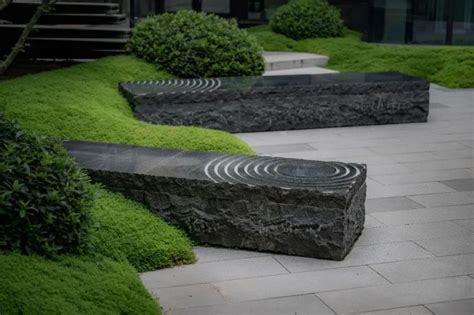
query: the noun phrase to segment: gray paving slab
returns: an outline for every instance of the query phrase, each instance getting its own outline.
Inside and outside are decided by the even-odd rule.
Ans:
[[[456,301],[444,302],[425,305],[430,310],[436,315],[470,315],[474,314],[474,299],[468,299],[464,300],[460,300]]]
[[[435,239],[419,240],[415,242],[420,245],[427,250],[437,256],[455,255],[460,254],[465,254],[474,253],[474,233],[470,233],[472,234],[465,236],[461,237],[439,238]]]
[[[473,177],[468,179],[452,180],[445,181],[441,181],[441,183],[458,191],[474,191],[474,181]]]
[[[473,219],[474,217],[474,208],[470,205],[461,205],[459,206],[453,206],[434,208],[429,208],[409,210],[386,212],[379,212],[371,214],[374,218],[383,223],[391,226],[398,225],[422,223],[437,222],[450,220]]]
[[[466,255],[459,255],[404,261],[369,265],[380,274],[393,283],[439,278],[455,276],[468,275],[474,273],[474,254],[468,254]]]
[[[409,174],[402,174],[380,175],[371,176],[371,178],[383,184],[388,185],[418,183],[440,181],[446,180],[461,179],[474,178],[474,171],[471,169],[466,168],[462,169],[443,170],[421,171],[414,171]]]
[[[171,314],[176,315],[260,315],[292,315],[296,314],[301,315],[312,315],[316,314],[321,315],[331,315],[336,313],[331,310],[318,298],[314,295],[308,295],[294,296],[288,297],[262,300],[246,302],[217,305],[213,306],[184,309],[177,309],[172,311]]]
[[[405,196],[418,195],[439,193],[452,192],[456,191],[452,188],[447,186],[439,182],[416,183],[410,184],[403,184],[385,185],[374,181],[369,178],[368,181],[368,187],[367,198],[371,199],[378,198],[383,198],[401,196]]]
[[[468,230],[471,230],[469,231],[474,232],[474,219],[465,219],[463,220],[455,220],[451,222],[453,222]]]
[[[266,154],[285,153],[292,152],[311,151],[315,151],[315,149],[307,144],[303,143],[301,144],[289,144],[284,146],[280,145],[271,145],[255,146],[253,147],[257,153],[258,154]]]
[[[410,153],[422,152],[445,151],[458,150],[465,149],[468,147],[460,143],[454,142],[445,142],[443,143],[419,143],[407,144],[392,146],[394,145],[388,146],[371,147],[370,149],[376,153],[381,154],[387,155],[391,154]]]
[[[250,258],[266,256],[270,255],[269,253],[265,253],[253,251],[237,250],[224,248],[214,247],[205,247],[199,246],[194,248],[194,252],[198,259],[197,263],[203,263],[220,261]]]
[[[170,270],[166,269],[143,273],[141,274],[141,278],[146,287],[154,289],[158,288],[187,285],[214,282],[226,280],[274,275],[288,273],[273,257],[267,257],[263,257],[240,259],[228,261],[221,261],[175,267]]]
[[[364,227],[367,228],[371,228],[385,226],[383,223],[377,220],[371,216],[366,214]]]
[[[427,123],[270,132],[238,134],[240,138],[256,148],[260,154],[318,160],[335,160],[368,164],[366,228],[352,252],[344,262],[337,262],[218,248],[200,247],[195,248],[201,267],[186,268],[181,276],[176,268],[163,270],[159,278],[172,287],[149,288],[153,295],[158,296],[166,314],[296,314],[325,314],[328,305],[340,314],[367,312],[372,315],[415,314],[470,314],[474,292],[473,254],[474,206],[468,203],[474,188],[474,90],[454,90],[433,86],[431,90],[431,113]],[[278,275],[264,275],[282,269],[286,272]],[[212,281],[204,284],[187,284],[201,281]],[[278,258],[277,266],[268,259]]]
[[[471,232],[464,227],[452,222],[446,221],[439,222],[393,226],[382,226],[370,228],[366,228],[358,240],[356,246],[380,244],[408,241],[421,240],[436,238],[448,238],[453,237],[468,236]]]
[[[186,286],[170,287],[168,288],[152,289],[145,286],[154,297],[159,298],[159,302],[164,311],[165,315],[170,310],[178,308],[188,308],[200,306],[205,306],[223,304],[228,302],[213,284],[202,284],[200,285]]]
[[[453,300],[470,299],[474,297],[474,279],[466,276],[453,277],[418,281],[389,285],[329,292],[318,293],[317,295],[330,307],[338,313],[344,314],[370,311],[375,310],[395,308],[423,304],[429,304]]]
[[[474,166],[474,162],[472,158],[463,158],[459,159],[454,159],[438,160],[430,161],[414,162],[410,162],[402,163],[402,165],[412,170],[429,170],[448,169],[467,168],[471,168]]]
[[[396,308],[394,309],[382,310],[367,312],[357,313],[357,315],[433,315],[433,313],[423,306],[411,306],[413,307]]]
[[[275,276],[245,279],[221,282],[213,284],[226,299],[230,301],[245,301],[306,294],[325,291],[339,290],[347,288],[374,286],[382,285],[388,283],[385,279],[366,266],[356,267],[334,269],[319,271],[306,272]]]
[[[349,255],[342,261],[332,261],[295,256],[275,255],[274,257],[287,269],[291,272],[301,272],[313,270],[319,270],[354,266],[358,266],[377,263],[395,261],[432,257],[432,254],[412,242],[398,242],[394,243],[360,246],[355,246]]]
[[[433,194],[425,195],[409,196],[408,198],[426,207],[438,207],[456,205],[473,204],[474,208],[474,192],[453,192],[451,193]]]
[[[404,196],[398,197],[382,198],[368,199],[366,202],[366,213],[379,212],[393,211],[402,210],[409,210],[421,208],[424,208],[424,206]]]

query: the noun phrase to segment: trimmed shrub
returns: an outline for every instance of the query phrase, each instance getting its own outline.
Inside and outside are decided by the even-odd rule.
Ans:
[[[43,137],[21,131],[19,127],[7,119],[0,112],[0,223],[0,249],[20,252],[24,254],[37,254],[49,256],[64,253],[78,252],[86,243],[84,239],[88,229],[90,216],[88,211],[92,204],[92,190],[87,177],[69,156],[60,143]]]
[[[270,23],[271,28],[274,32],[282,34],[290,38],[297,40],[312,38],[319,38],[338,37],[343,35],[344,30],[344,26],[338,9],[328,4],[327,0],[294,0],[285,5],[280,7],[272,17]]]
[[[264,61],[261,54],[262,50],[254,38],[245,31],[238,28],[237,23],[233,20],[226,20],[215,15],[183,10],[174,14],[168,13],[146,18],[135,27],[128,47],[129,51],[142,58],[163,68],[169,72],[182,78],[203,77],[261,75],[264,70]]]

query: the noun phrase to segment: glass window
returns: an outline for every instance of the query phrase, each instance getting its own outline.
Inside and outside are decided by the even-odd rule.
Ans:
[[[418,44],[445,44],[446,40],[447,25],[446,20],[446,0],[418,0],[416,1],[412,1],[412,9],[413,29],[412,42]]]
[[[453,45],[470,45],[474,44],[474,0],[456,0],[454,8],[453,27]]]
[[[222,14],[230,14],[230,0],[202,0],[202,11],[207,12]]]
[[[191,10],[192,8],[192,0],[165,0],[164,6],[164,10],[168,12],[175,12],[179,10]]]

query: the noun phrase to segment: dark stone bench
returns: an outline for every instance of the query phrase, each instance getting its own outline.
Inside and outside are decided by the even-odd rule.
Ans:
[[[144,204],[166,220],[184,229],[197,241],[213,245],[282,253],[286,254],[340,260],[346,256],[363,229],[365,212],[366,170],[365,165],[252,156],[246,156],[170,150],[155,148],[83,142],[66,142],[65,146],[82,167],[86,169],[94,180],[102,183],[112,190]]]
[[[284,76],[226,78],[125,82],[120,83],[119,87],[130,103],[138,119],[148,122],[160,124],[197,126],[233,132],[246,132],[368,125],[421,122],[426,122],[429,110],[429,82],[399,73],[358,73],[350,74],[298,75]]]

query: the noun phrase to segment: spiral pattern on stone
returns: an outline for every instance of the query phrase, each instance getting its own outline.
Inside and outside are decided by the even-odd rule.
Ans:
[[[319,189],[324,191],[345,190],[351,185],[362,172],[362,166],[357,164],[353,164],[338,162],[327,162],[286,159],[277,159],[269,157],[224,155],[212,160],[206,165],[204,170],[207,177],[217,183],[225,182],[233,184],[239,183],[254,186],[263,185],[289,189],[294,188]]]
[[[150,89],[150,92],[155,93],[159,95],[163,94],[192,93],[197,93],[212,92],[218,89],[223,83],[217,78],[204,78],[202,79],[177,79],[171,80],[149,81],[140,81],[126,82],[126,84],[138,86],[138,87]]]

